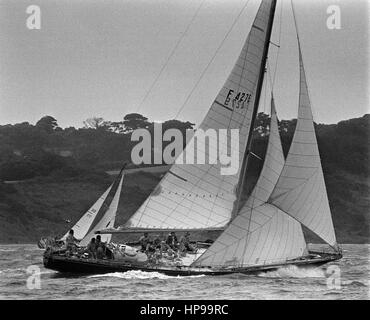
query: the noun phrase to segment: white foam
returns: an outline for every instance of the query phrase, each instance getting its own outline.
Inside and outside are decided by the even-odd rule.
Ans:
[[[320,268],[316,267],[299,267],[292,265],[291,266],[287,266],[279,268],[278,270],[259,273],[261,274],[257,275],[261,277],[272,278],[321,278],[325,277],[325,273],[323,272],[325,271]]]
[[[8,269],[4,269],[0,272],[5,273],[6,273],[18,271],[24,272],[27,270],[24,268],[6,268]]]
[[[40,272],[40,275],[51,274],[57,273],[57,271],[49,270],[44,271]]]
[[[89,276],[89,278],[108,277],[113,277],[125,279],[177,279],[193,277],[202,277],[205,275],[185,276],[170,276],[157,272],[147,272],[139,270],[130,270],[132,271],[122,272],[117,272],[98,275]]]

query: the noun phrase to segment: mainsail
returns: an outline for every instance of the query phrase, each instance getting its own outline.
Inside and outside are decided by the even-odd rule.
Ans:
[[[113,184],[100,196],[100,197],[92,206],[78,221],[71,229],[75,230],[74,231],[74,237],[77,239],[81,239],[85,237],[96,217],[96,216],[104,203],[111,189]],[[65,240],[67,238],[69,231],[61,238],[61,240]]]
[[[125,226],[129,228],[180,229],[192,229],[217,228],[225,226],[229,221],[237,200],[237,190],[241,173],[241,165],[236,169],[236,173],[232,175],[224,175],[220,173],[221,165],[219,161],[214,164],[179,164],[178,159],[152,193],[133,216],[129,220]],[[260,79],[262,64],[265,58],[266,43],[269,43],[271,27],[270,15],[275,2],[270,0],[263,0],[259,8],[250,32],[234,67],[224,86],[220,91],[199,128],[206,132],[207,129],[227,129],[229,139],[231,129],[239,129],[239,164],[243,162],[253,117],[255,102],[259,92],[257,83]],[[193,154],[195,135],[178,158],[183,159],[189,154]],[[229,154],[227,143],[218,142],[219,154]],[[209,149],[205,148],[205,159],[209,159]],[[229,149],[236,148],[231,145]]]
[[[95,235],[96,232],[102,229],[108,228],[112,228],[114,225],[116,215],[119,203],[124,175],[121,169],[121,174],[120,178],[119,183],[114,196],[107,210],[104,215],[101,219],[89,232],[82,240],[80,243],[81,246],[86,246]],[[104,242],[110,242],[112,235],[110,234],[102,234],[100,239]]]
[[[266,203],[274,188],[284,165],[284,159],[278,127],[277,119],[273,97],[271,103],[271,116],[269,140],[263,167],[258,180],[249,198],[238,214],[225,230],[205,253],[192,264],[196,266],[243,266],[279,263],[302,256],[306,251],[306,244],[300,223],[272,205]]]
[[[283,169],[275,188],[268,202],[285,212],[308,228],[330,245],[336,248],[336,239],[329,205],[321,163],[314,127],[310,101],[300,45],[298,42],[299,50],[300,78],[300,83],[299,106],[297,124],[290,149]]]

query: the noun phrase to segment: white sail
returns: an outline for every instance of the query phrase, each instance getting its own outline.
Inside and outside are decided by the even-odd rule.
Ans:
[[[108,195],[112,187],[112,184],[100,197],[92,206],[78,221],[71,229],[75,230],[74,231],[74,237],[77,239],[83,239],[89,230],[97,214],[102,206]],[[65,240],[67,238],[69,231],[61,238],[61,240]]]
[[[266,203],[253,209],[246,210],[237,215],[229,226],[204,254],[193,263],[194,266],[228,267],[226,266],[241,267],[280,263],[303,256],[306,252],[306,244],[300,224],[296,221],[274,206]]]
[[[284,165],[284,160],[273,97],[271,103],[271,116],[269,140],[264,163],[260,176],[249,198],[236,217],[219,237],[211,246],[193,265],[198,266],[244,266],[270,264],[282,262],[302,256],[306,251],[306,244],[300,224],[292,218],[274,206],[266,203],[274,188]]]
[[[304,67],[302,59],[301,50],[299,46],[300,83],[299,106],[297,124],[291,146],[283,169],[276,186],[268,202],[279,208],[304,225],[325,241],[332,246],[336,246],[336,239],[324,179],[314,126]]]
[[[237,196],[236,191],[239,181],[241,164],[234,175],[222,175],[220,171],[221,163],[213,164],[179,164],[177,160],[157,187],[127,223],[125,227],[144,228],[199,229],[224,226],[229,222]],[[239,164],[242,163],[251,124],[257,84],[263,57],[264,46],[267,40],[267,30],[271,5],[271,0],[263,0],[258,11],[250,32],[239,57],[230,75],[204,119],[199,128],[205,131],[209,129],[227,129],[230,136],[230,129],[239,129]],[[179,157],[181,159],[192,152],[194,136]],[[226,144],[219,143],[219,153],[230,154]],[[204,148],[206,161],[209,156],[208,148]],[[235,145],[228,148],[234,149]]]
[[[245,208],[254,208],[266,202],[269,198],[277,182],[285,161],[282,148],[278,125],[274,99],[272,95],[271,100],[271,114],[269,139],[263,166],[258,180],[244,207]]]
[[[89,243],[92,238],[96,236],[95,232],[104,229],[108,228],[112,228],[114,225],[116,215],[119,203],[120,196],[123,182],[124,174],[122,174],[115,194],[109,207],[105,213],[102,218],[89,232],[83,239],[80,243],[81,246],[85,246]],[[101,242],[110,242],[112,235],[110,234],[101,234]]]

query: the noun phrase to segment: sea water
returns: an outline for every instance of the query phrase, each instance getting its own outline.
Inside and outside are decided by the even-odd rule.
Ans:
[[[140,271],[133,271],[73,277],[44,268],[42,262],[43,251],[39,249],[34,245],[0,245],[0,299],[198,299],[331,299],[369,299],[370,293],[369,245],[363,244],[342,245],[343,251],[343,256],[341,260],[318,267],[299,267],[293,266],[281,268],[275,271],[251,275],[235,274],[223,276],[196,276],[184,277],[167,276],[160,273],[151,273]]]

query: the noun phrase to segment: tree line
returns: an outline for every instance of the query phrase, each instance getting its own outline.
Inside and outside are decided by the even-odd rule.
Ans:
[[[136,129],[142,128],[152,130],[155,123],[139,113],[130,113],[125,116],[121,122],[107,121],[100,117],[86,119],[82,128],[69,127],[62,129],[55,118],[48,115],[43,117],[34,125],[27,122],[0,126],[0,180],[20,180],[43,176],[54,175],[64,177],[72,177],[96,170],[118,169],[124,162],[131,162],[131,149],[138,142],[131,142],[131,133]],[[351,173],[369,175],[369,155],[368,146],[370,115],[365,115],[360,118],[352,119],[329,125],[323,124],[315,124],[316,131],[324,172],[334,172],[338,170],[344,170]],[[263,157],[267,145],[270,119],[268,115],[259,113],[255,122],[253,148],[254,153]],[[284,153],[287,154],[292,139],[296,124],[296,119],[279,121],[279,127]],[[181,130],[185,136],[186,130],[194,129],[195,124],[188,121],[182,121],[173,119],[162,122],[163,131],[173,128]]]
[[[0,126],[0,180],[21,180],[53,174],[72,176],[94,170],[106,170],[119,168],[125,162],[131,162],[131,149],[138,142],[131,142],[131,133],[135,130],[141,128],[153,131],[154,122],[149,121],[147,117],[137,113],[130,113],[125,116],[121,122],[107,121],[99,117],[95,117],[85,120],[82,128],[69,127],[62,129],[58,124],[57,120],[53,117],[48,115],[43,117],[33,125],[27,122],[18,123],[13,125],[9,124]],[[162,123],[164,131],[171,128],[179,129],[185,134],[186,130],[194,128],[194,124],[187,121],[169,120]]]

